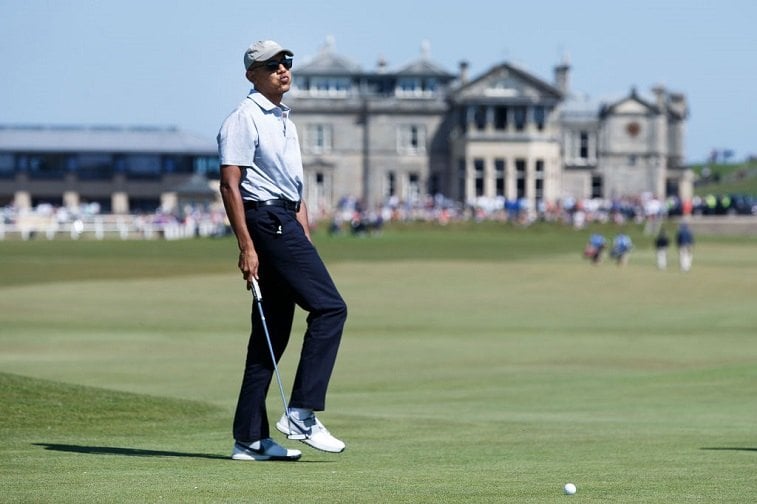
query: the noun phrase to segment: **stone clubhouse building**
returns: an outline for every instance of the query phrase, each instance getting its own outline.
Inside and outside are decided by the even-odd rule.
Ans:
[[[313,212],[329,213],[343,198],[355,198],[369,208],[391,201],[420,204],[429,196],[440,195],[466,205],[497,209],[505,201],[520,201],[533,210],[568,199],[633,197],[646,192],[659,198],[674,196],[688,200],[692,194],[692,176],[683,163],[684,139],[688,110],[685,95],[656,86],[647,97],[633,89],[625,96],[606,102],[593,101],[569,89],[570,64],[556,64],[551,81],[541,78],[510,62],[499,63],[472,79],[464,62],[454,74],[432,61],[425,47],[417,59],[394,70],[381,60],[373,70],[365,70],[337,52],[328,41],[316,56],[306,63],[295,60],[293,89],[285,96],[300,136],[306,180],[306,199]],[[214,138],[202,138],[175,129],[0,126],[0,206],[32,207],[42,202],[69,207],[96,201],[105,212],[120,213],[178,208],[183,200],[207,205],[218,201],[214,186],[218,167]]]

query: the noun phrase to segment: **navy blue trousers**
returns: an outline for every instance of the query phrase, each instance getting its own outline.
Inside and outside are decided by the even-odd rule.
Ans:
[[[281,357],[288,344],[292,327],[295,304],[307,312],[307,327],[289,402],[289,407],[308,408],[321,412],[325,407],[325,397],[333,369],[347,314],[347,307],[316,250],[307,238],[293,211],[280,207],[269,206],[246,210],[246,223],[259,257],[259,280],[265,317],[277,362]],[[274,371],[257,304],[253,302],[251,313],[251,329],[243,378],[233,424],[234,438],[239,441],[253,442],[270,436],[265,400],[272,380]]]

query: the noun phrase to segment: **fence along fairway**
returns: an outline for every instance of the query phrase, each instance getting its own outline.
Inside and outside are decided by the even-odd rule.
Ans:
[[[753,474],[756,407],[751,397],[757,360],[755,294],[750,282],[757,271],[753,242],[699,243],[691,275],[654,270],[652,251],[639,238],[627,269],[608,263],[593,268],[579,257],[585,235],[548,231],[511,258],[518,241],[493,230],[476,237],[455,236],[445,253],[443,236],[408,235],[414,249],[402,251],[402,232],[380,238],[323,240],[325,254],[339,248],[331,269],[351,311],[324,418],[350,445],[339,458],[307,450],[302,464],[272,466],[236,464],[211,457],[228,455],[230,417],[238,387],[249,299],[233,266],[235,251],[232,241],[187,242],[176,248],[134,243],[111,255],[118,273],[93,280],[54,271],[74,263],[86,271],[87,254],[107,256],[101,249],[51,260],[49,278],[0,286],[0,371],[106,388],[82,400],[80,423],[58,424],[53,432],[41,425],[2,424],[1,464],[3,480],[11,501],[135,501],[213,502],[239,499],[266,500],[249,478],[264,481],[284,500],[307,497],[313,502],[554,502],[568,480],[578,484],[577,496],[587,501],[682,502],[688,498],[745,503],[757,489]],[[112,390],[151,395],[150,408],[160,408],[160,397],[168,398],[169,408],[155,418],[121,417],[110,432],[91,405],[93,400],[132,401]],[[281,369],[290,381],[303,323],[299,313],[294,338]],[[173,269],[170,275],[151,276],[139,268],[151,258]],[[97,453],[98,446],[156,453],[152,456],[128,456],[114,451]],[[38,444],[93,447],[89,453],[46,449]],[[16,257],[45,265],[30,247]],[[465,245],[488,243],[491,248],[462,255]],[[41,399],[74,401],[59,391],[41,394]],[[205,454],[210,458],[161,456],[160,452]],[[198,411],[180,405],[192,398],[205,403]],[[368,248],[382,248],[383,257],[369,256]]]

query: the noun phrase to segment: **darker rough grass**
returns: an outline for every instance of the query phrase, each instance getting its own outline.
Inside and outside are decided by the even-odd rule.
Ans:
[[[62,383],[26,377],[8,373],[0,373],[0,410],[4,413],[0,417],[0,431],[36,433],[43,429],[52,436],[60,432],[85,431],[93,435],[121,435],[128,431],[144,432],[165,429],[166,422],[205,422],[219,412],[217,408],[200,402],[149,396]]]

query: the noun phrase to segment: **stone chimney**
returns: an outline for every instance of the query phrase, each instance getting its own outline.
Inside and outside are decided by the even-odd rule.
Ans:
[[[567,95],[569,91],[569,75],[570,65],[564,62],[554,67],[554,85],[563,95]]]
[[[650,89],[655,96],[656,100],[656,105],[660,112],[664,113],[666,109],[666,100],[667,96],[666,94],[666,90],[664,86],[659,84]]]
[[[459,78],[460,84],[466,84],[468,81],[468,75],[469,63],[466,61],[461,61],[459,64]]]
[[[669,96],[669,105],[670,109],[677,113],[682,117],[686,117],[688,114],[688,107],[685,95],[681,93],[671,93]]]
[[[554,85],[565,97],[569,92],[569,82],[570,60],[569,56],[566,52],[562,57],[562,62],[554,67]]]

